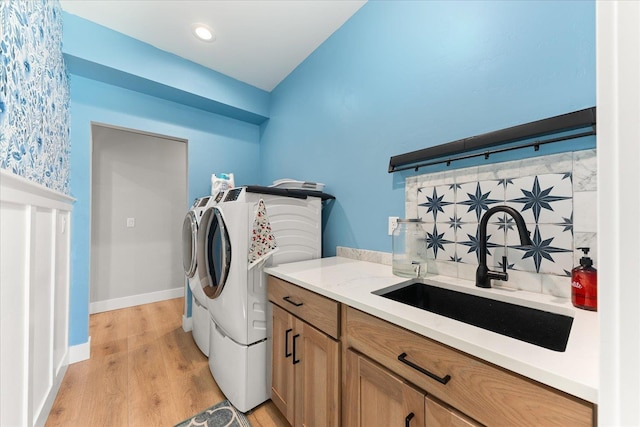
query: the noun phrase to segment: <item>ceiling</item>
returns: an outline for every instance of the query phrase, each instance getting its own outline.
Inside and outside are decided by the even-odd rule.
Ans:
[[[60,0],[63,10],[117,31],[256,87],[270,91],[279,83],[362,6],[367,0],[161,0]],[[196,39],[192,33],[193,23],[204,23],[214,30],[215,42],[204,42]]]

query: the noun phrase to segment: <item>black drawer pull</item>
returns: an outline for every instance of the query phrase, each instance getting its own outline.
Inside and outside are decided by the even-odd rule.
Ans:
[[[291,301],[289,296],[286,296],[282,298],[287,302],[297,307],[299,307],[303,305],[303,303],[297,303],[293,301]]]
[[[294,365],[300,362],[300,359],[296,360],[296,340],[300,335],[301,334],[297,334],[293,336],[293,363]]]
[[[411,362],[406,359],[407,355],[406,353],[402,353],[402,354],[398,356],[398,360],[405,364],[435,380],[443,384],[447,384],[451,378],[451,376],[447,375],[444,377],[440,377]]]
[[[412,411],[405,419],[405,427],[410,427],[410,422],[414,417],[415,415]]]
[[[293,355],[291,354],[293,353],[289,352],[288,345],[289,335],[292,331],[291,327],[290,329],[287,329],[285,335],[285,359]]]

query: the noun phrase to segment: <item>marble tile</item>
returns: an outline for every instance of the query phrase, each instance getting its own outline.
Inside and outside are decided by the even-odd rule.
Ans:
[[[597,163],[595,149],[571,153],[563,153],[509,162],[489,164],[469,168],[455,169],[407,178],[406,213],[416,214],[429,223],[430,242],[429,269],[435,273],[456,276],[469,280],[475,280],[475,270],[477,266],[477,229],[479,220],[487,209],[498,204],[508,204],[522,213],[535,244],[529,248],[521,247],[514,221],[510,216],[500,213],[493,215],[487,228],[489,239],[488,266],[493,269],[501,269],[503,255],[507,256],[509,272],[519,279],[515,288],[548,293],[565,299],[568,291],[562,286],[571,268],[578,263],[581,255],[575,248],[585,246],[592,247],[590,255],[595,260],[597,222],[595,214],[596,196],[595,170]]]
[[[476,274],[477,264],[469,264],[458,262],[458,275],[457,277],[464,280],[475,281]]]
[[[556,296],[560,298],[567,299],[571,298],[571,280],[569,276],[560,276],[554,275],[542,274],[542,293],[551,295]]]
[[[506,162],[480,166],[478,169],[478,181],[497,180],[509,178],[518,177],[519,173],[518,169],[516,166],[520,162]]]
[[[573,152],[573,192],[588,191],[597,191],[597,164],[596,149]]]
[[[539,293],[542,293],[542,275],[529,272],[510,270],[509,273],[509,281],[498,281],[496,280],[492,281],[493,286],[497,288],[507,288]]]
[[[419,196],[420,196],[418,187],[414,187],[406,189],[405,194],[405,202],[416,204],[418,202]]]
[[[336,249],[336,256],[343,257],[363,261],[372,262],[381,264],[386,265],[392,265],[392,254],[385,252],[375,251],[337,246]]]
[[[460,184],[472,182],[478,182],[478,167],[471,167],[469,168],[459,169],[455,176],[455,183]]]
[[[434,259],[429,259],[427,262],[427,270],[429,273],[442,275],[450,277],[458,277],[458,264],[460,263],[449,261],[442,261]]]
[[[418,187],[433,187],[443,185],[449,185],[455,182],[456,177],[459,173],[460,170],[450,170],[448,171],[437,172],[433,173],[419,176],[416,181]]]
[[[572,153],[561,153],[559,154],[521,160],[517,168],[520,177],[532,176],[553,173],[558,173],[572,170],[573,162],[573,158]]]
[[[585,192],[577,192],[573,194],[574,224],[574,232],[597,232],[597,191],[587,191]]]

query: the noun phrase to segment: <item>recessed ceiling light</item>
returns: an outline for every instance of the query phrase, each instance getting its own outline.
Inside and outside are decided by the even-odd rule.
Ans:
[[[204,24],[197,23],[192,25],[192,30],[195,36],[200,40],[208,42],[212,42],[215,41],[215,37],[211,28]]]

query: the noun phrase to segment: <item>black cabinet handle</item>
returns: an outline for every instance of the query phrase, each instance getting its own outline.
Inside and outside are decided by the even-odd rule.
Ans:
[[[414,417],[415,416],[413,412],[412,411],[405,419],[405,427],[410,427],[410,422]]]
[[[288,345],[289,335],[292,331],[291,327],[290,329],[287,329],[285,333],[285,359],[293,355],[291,354],[293,353],[289,352]]]
[[[299,307],[303,305],[303,303],[297,303],[293,301],[291,301],[289,296],[286,296],[282,298],[287,302],[297,307]]]
[[[301,334],[297,334],[293,336],[293,363],[294,365],[300,362],[300,359],[296,360],[296,340],[300,335]]]
[[[451,376],[447,375],[444,377],[440,377],[415,364],[411,362],[406,359],[407,355],[406,353],[402,353],[402,354],[398,356],[398,360],[405,364],[435,380],[443,384],[447,384],[451,378]]]

